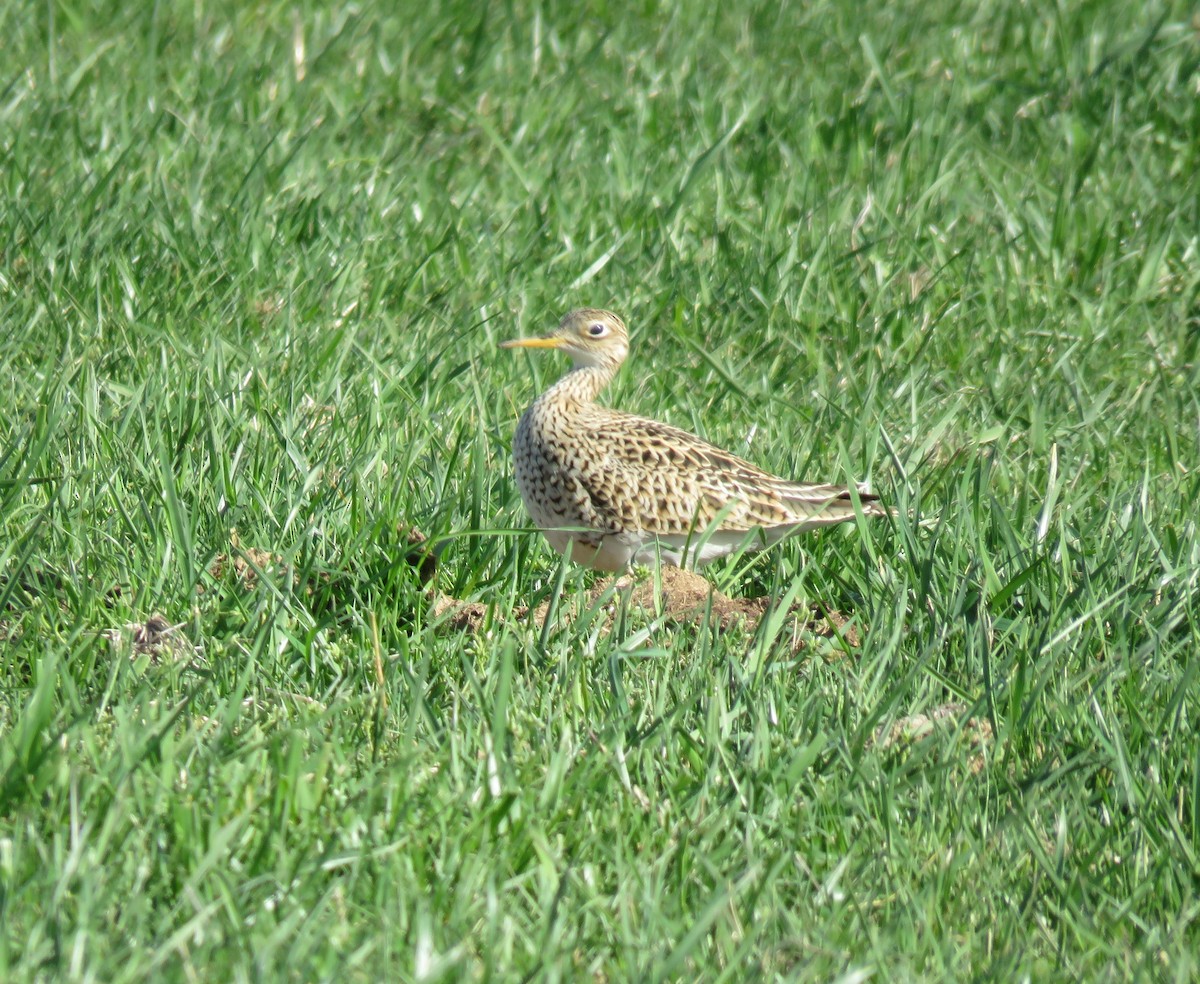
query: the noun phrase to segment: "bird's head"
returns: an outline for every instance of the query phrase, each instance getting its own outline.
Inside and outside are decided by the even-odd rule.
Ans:
[[[564,316],[556,328],[545,336],[510,340],[500,343],[503,348],[552,348],[562,350],[572,358],[575,367],[601,367],[615,370],[628,355],[628,334],[624,323],[619,316],[606,310],[585,308],[571,311]]]

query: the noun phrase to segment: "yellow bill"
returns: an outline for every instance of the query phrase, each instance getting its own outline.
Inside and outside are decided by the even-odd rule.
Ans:
[[[532,337],[507,340],[500,343],[500,348],[557,348],[561,347],[563,343],[563,339],[556,337]]]

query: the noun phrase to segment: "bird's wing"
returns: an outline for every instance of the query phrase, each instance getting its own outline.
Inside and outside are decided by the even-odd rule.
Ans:
[[[590,444],[596,453],[584,474],[584,483],[599,511],[613,510],[627,521],[636,516],[640,530],[657,535],[681,534],[713,524],[723,530],[748,531],[759,528],[818,526],[843,521],[855,515],[852,494],[845,486],[791,482],[772,474],[683,430],[664,423],[598,407],[592,423]],[[861,490],[858,497],[865,503],[876,498]]]

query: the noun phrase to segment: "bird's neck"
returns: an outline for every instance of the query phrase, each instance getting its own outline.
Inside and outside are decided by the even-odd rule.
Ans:
[[[548,400],[590,403],[606,388],[613,378],[617,367],[613,366],[582,366],[573,369],[566,374],[545,393],[543,398]]]

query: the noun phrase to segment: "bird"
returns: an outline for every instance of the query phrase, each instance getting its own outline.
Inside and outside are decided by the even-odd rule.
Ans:
[[[865,486],[797,483],[772,474],[680,428],[596,403],[630,353],[625,321],[611,311],[585,307],[570,311],[548,335],[501,341],[505,349],[556,349],[570,356],[573,367],[529,406],[519,420],[512,444],[516,484],[528,514],[555,551],[584,566],[607,572],[621,571],[631,563],[697,567],[737,550],[766,548],[793,533],[849,521],[859,514],[870,517],[887,515],[887,510]]]

